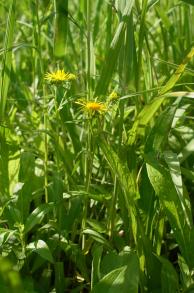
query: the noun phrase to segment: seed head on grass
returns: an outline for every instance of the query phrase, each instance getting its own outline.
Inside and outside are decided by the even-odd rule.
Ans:
[[[76,79],[76,75],[75,75],[71,73],[67,73],[63,70],[57,70],[57,71],[49,73],[49,72],[45,74],[45,79],[51,83],[56,84],[60,84],[65,82],[69,82]]]

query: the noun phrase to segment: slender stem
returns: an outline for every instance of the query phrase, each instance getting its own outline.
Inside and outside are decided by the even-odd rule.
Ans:
[[[88,201],[88,194],[90,187],[91,178],[93,161],[92,152],[92,145],[91,126],[91,118],[89,118],[87,122],[87,142],[85,160],[85,189],[86,193],[84,201],[83,211],[82,226],[82,230],[83,232],[86,226],[87,217]],[[82,240],[82,248],[84,251],[85,245],[85,236],[83,233]]]
[[[87,217],[87,212],[88,200],[87,195],[89,191],[91,176],[92,167],[91,150],[91,124],[90,126],[91,121],[91,117],[87,117],[89,118],[87,124],[87,142],[85,160],[85,187],[86,193],[84,201],[83,211],[82,226],[82,231],[84,231],[86,225]],[[90,0],[87,0],[86,5],[86,9],[87,29],[87,100],[90,100],[91,94],[90,87],[91,89],[90,80],[91,76],[90,51],[91,33],[90,14],[91,6]],[[82,234],[82,248],[84,251],[85,245],[85,236],[86,235]]]
[[[141,76],[142,66],[142,61],[143,45],[144,41],[145,25],[145,18],[147,9],[148,1],[149,0],[144,0],[141,14],[140,29],[139,36],[139,40],[138,57],[137,73],[136,80],[136,91],[139,91],[140,89]],[[137,110],[138,113],[139,111],[139,104],[136,104]],[[140,103],[140,98],[138,102]]]
[[[113,231],[115,219],[115,210],[117,198],[117,176],[115,176],[114,179],[114,187],[113,194],[111,202],[110,212],[109,225],[108,229],[109,231],[109,237],[111,241],[113,236]]]
[[[47,104],[47,95],[45,83],[43,82],[42,86],[43,92],[43,101],[44,113],[43,120],[45,133],[44,134],[44,182],[45,198],[45,202],[48,203],[48,139],[47,135],[48,123]],[[40,42],[41,38],[41,26],[38,12],[39,10],[39,0],[36,0],[36,13],[38,32],[37,44],[39,55],[40,72],[42,79],[44,76],[44,68],[42,54],[41,46]]]
[[[86,9],[87,13],[86,18],[87,16],[87,100],[90,100],[91,93],[90,92],[90,86],[91,70],[90,66],[91,68],[90,55],[91,55],[90,52],[91,32],[90,15],[90,0],[87,0]]]
[[[109,232],[109,235],[110,239],[111,239],[113,235],[113,231],[115,219],[116,202],[117,200],[117,176],[115,176],[114,181],[114,189],[111,203],[110,212]],[[124,101],[120,101],[119,106],[119,112],[120,116],[119,121],[119,135],[118,150],[118,154],[119,156],[121,152],[122,138],[123,131],[124,115]]]
[[[59,127],[60,123],[59,110],[58,101],[57,103],[57,98],[58,94],[57,87],[55,87],[54,92],[54,99],[55,107],[56,123],[56,158],[57,168],[57,172],[59,172],[60,168],[60,166],[59,161],[60,163],[59,156],[59,143],[60,131]]]

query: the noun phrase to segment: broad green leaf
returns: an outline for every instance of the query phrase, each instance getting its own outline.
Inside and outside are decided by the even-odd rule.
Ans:
[[[88,219],[87,222],[90,227],[96,231],[100,233],[105,233],[106,231],[107,230],[105,225],[97,220],[93,219]]]
[[[166,162],[168,165],[171,177],[177,192],[177,194],[178,196],[183,209],[184,210],[185,218],[188,222],[188,223],[192,223],[192,217],[190,203],[188,207],[187,201],[188,202],[189,202],[189,198],[186,197],[186,195],[183,190],[183,185],[181,173],[180,163],[177,155],[171,151],[165,151],[164,154],[164,158]]]
[[[102,236],[99,232],[97,232],[91,229],[85,229],[83,232],[83,233],[88,235],[92,237],[93,239],[102,244],[103,244],[109,248],[111,248],[111,245],[106,238]]]
[[[92,264],[91,281],[91,286],[92,290],[93,288],[100,279],[101,278],[100,269],[101,259],[103,251],[103,247],[102,245],[98,246],[100,245],[94,247],[92,255],[93,255]]]
[[[26,248],[27,249],[38,254],[43,258],[48,261],[52,263],[54,262],[52,255],[48,246],[45,241],[41,240],[37,240],[39,241],[32,242],[27,245]]]
[[[129,260],[127,265],[125,265],[113,270],[103,277],[100,281],[94,288],[91,292],[92,293],[99,293],[97,292],[106,293],[114,293],[119,292],[126,293],[130,292],[131,293],[137,293],[138,291],[139,277],[139,264],[137,256],[135,254],[131,254],[131,256]]]
[[[175,237],[180,247],[182,253],[187,262],[190,267],[194,266],[194,258],[191,252],[191,249],[193,241],[193,225],[190,221],[190,218],[185,207],[183,202],[179,198],[177,191],[171,178],[170,172],[158,161],[154,153],[151,153],[145,156],[147,166],[148,176],[153,187],[163,206],[169,221]]]
[[[25,233],[28,233],[33,227],[41,222],[44,217],[54,206],[54,204],[53,203],[49,203],[47,204],[43,204],[38,206],[29,216],[26,221],[25,226]]]
[[[165,259],[164,257],[158,256],[158,258],[162,264],[161,275],[162,293],[173,293],[177,292],[179,285],[179,281],[177,273],[175,269],[169,260]]]
[[[129,264],[127,263],[130,263],[131,257],[132,256],[134,256],[136,254],[132,251],[131,251],[129,247],[125,247],[124,250],[122,250],[119,254],[115,253],[117,252],[111,251],[104,256],[101,262],[101,274],[103,277],[109,273],[109,272],[114,270],[120,267],[122,267]]]
[[[189,287],[193,284],[192,276],[191,276],[189,267],[188,266],[184,258],[180,255],[178,255],[178,262],[180,270],[180,276],[183,289],[185,289]]]

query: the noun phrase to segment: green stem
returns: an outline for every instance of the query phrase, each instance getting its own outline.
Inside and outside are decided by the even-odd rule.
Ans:
[[[44,134],[44,181],[45,199],[45,203],[48,203],[48,142],[47,131],[48,127],[47,106],[47,94],[46,89],[44,81],[42,85],[43,89],[43,101],[44,113],[43,120],[45,133]],[[38,12],[39,10],[39,0],[36,0],[36,15],[38,31],[37,46],[39,54],[38,58],[39,58],[40,69],[40,73],[42,78],[44,77],[44,68],[42,55],[41,42],[41,25]]]
[[[83,232],[86,226],[87,216],[87,212],[88,200],[87,195],[89,191],[91,176],[92,163],[91,156],[91,131],[90,118],[92,117],[89,117],[87,127],[87,143],[85,161],[85,185],[86,193],[84,201],[83,213],[82,224],[82,232]],[[90,14],[91,6],[90,0],[87,0],[86,5],[86,9],[87,29],[87,45],[86,43],[87,49],[87,101],[90,100],[91,95],[90,88],[91,88],[90,81],[91,75],[90,52],[91,32]],[[85,236],[86,235],[82,234],[82,248],[84,251],[85,245]]]
[[[55,140],[56,144],[56,159],[57,167],[57,171],[58,173],[60,169],[60,165],[59,161],[60,163],[59,154],[59,143],[60,131],[59,127],[60,123],[59,108],[57,98],[58,94],[57,87],[55,87],[54,94],[55,111],[56,119],[56,142]]]
[[[90,86],[91,70],[90,54],[91,56],[90,52],[91,32],[90,14],[90,8],[91,10],[90,4],[90,0],[87,0],[86,9],[87,16],[86,14],[87,22],[87,100],[90,100],[91,93],[90,92]]]
[[[142,67],[142,63],[143,45],[144,41],[145,25],[145,19],[147,10],[148,0],[144,0],[141,14],[140,29],[139,36],[139,40],[138,57],[137,71],[136,82],[136,91],[139,91],[140,89],[141,75]],[[136,103],[137,111],[138,113],[139,111],[140,105],[141,103],[139,98],[138,103]]]
[[[88,194],[90,187],[91,177],[93,161],[92,155],[91,138],[91,117],[90,117],[87,122],[87,142],[85,160],[85,186],[86,194],[84,200],[83,212],[82,225],[82,233],[86,226],[87,217],[88,201]],[[85,236],[83,232],[82,236],[82,248],[84,251],[85,245]]]
[[[114,181],[114,187],[113,194],[111,202],[110,213],[109,226],[108,228],[109,232],[109,236],[110,240],[112,240],[113,234],[114,225],[115,221],[115,210],[117,198],[117,176],[115,176]]]

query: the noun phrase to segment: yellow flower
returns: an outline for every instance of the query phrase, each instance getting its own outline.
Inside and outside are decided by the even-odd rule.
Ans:
[[[117,93],[117,92],[114,91],[110,93],[112,94],[109,95],[109,100],[114,100],[118,98],[119,97]]]
[[[104,103],[95,101],[93,101],[80,100],[76,102],[76,103],[81,105],[83,110],[90,113],[94,114],[95,113],[102,113],[102,112],[107,110],[107,109]]]
[[[46,73],[45,78],[47,80],[52,83],[62,83],[67,81],[71,81],[76,79],[76,75],[75,75],[71,73],[67,73],[63,71],[65,70],[57,70],[56,72],[48,73]]]

